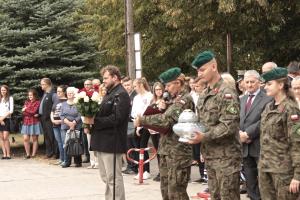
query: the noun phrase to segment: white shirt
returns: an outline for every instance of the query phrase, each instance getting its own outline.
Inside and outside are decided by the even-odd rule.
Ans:
[[[8,113],[12,114],[14,110],[14,105],[13,98],[11,97],[9,97],[9,101],[5,102],[4,99],[1,99],[0,102],[0,116],[2,117],[7,115],[7,113]],[[7,118],[10,118],[10,116],[7,116]]]
[[[259,89],[255,91],[255,92],[251,94],[252,93],[248,93],[249,97],[248,95],[247,103],[248,101],[248,100],[250,96],[251,95],[255,95],[252,97],[251,104],[255,101],[254,100],[259,92],[260,92],[260,87]]]
[[[139,115],[143,115],[143,114],[147,108],[150,104],[151,100],[152,100],[153,96],[151,92],[147,92],[143,94],[144,95],[138,94],[134,97],[132,105],[131,116],[132,118],[136,118],[138,114]]]

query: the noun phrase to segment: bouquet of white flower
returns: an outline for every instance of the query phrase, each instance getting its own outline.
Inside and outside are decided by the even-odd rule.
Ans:
[[[89,97],[85,91],[81,91],[81,92],[76,94],[75,97],[74,102],[77,108],[79,113],[84,117],[84,128],[89,128],[89,130],[94,122],[94,117],[99,110],[100,106],[98,105],[100,104],[102,100],[102,96],[100,96],[98,92],[93,92]]]

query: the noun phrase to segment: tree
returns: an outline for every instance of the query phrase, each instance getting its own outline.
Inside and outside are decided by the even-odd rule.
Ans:
[[[0,0],[0,32],[1,36],[0,41],[0,83],[9,85],[14,95],[15,100],[19,107],[23,104],[24,100],[27,96],[27,90],[32,87],[39,88],[39,80],[44,77],[48,77],[56,84],[78,85],[83,82],[85,78],[93,76],[96,70],[97,52],[92,40],[85,36],[83,32],[80,32],[78,27],[83,23],[83,20],[75,17],[75,13],[81,5],[79,0],[63,0],[59,1],[51,0]]]
[[[175,0],[135,0],[134,5],[134,21],[135,31],[142,34],[142,48],[143,68],[144,76],[153,81],[161,71],[173,66],[180,66],[185,73],[196,75],[190,66],[191,61],[198,52],[208,49],[213,50],[217,56],[221,72],[226,70],[226,33],[231,33],[233,44],[233,69],[259,69],[264,62],[273,60],[281,66],[285,66],[291,60],[299,60],[300,50],[299,30],[300,0],[290,0],[286,1],[276,0]],[[88,28],[88,32],[98,37],[100,47],[108,50],[107,54],[103,56],[104,60],[119,64],[125,64],[124,49],[124,0],[86,0],[86,6],[82,12],[94,19]]]

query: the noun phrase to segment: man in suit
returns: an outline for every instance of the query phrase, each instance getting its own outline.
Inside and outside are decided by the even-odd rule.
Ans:
[[[113,198],[114,161],[115,163],[115,182],[116,200],[125,200],[125,193],[122,172],[122,155],[127,151],[127,132],[128,118],[130,110],[130,99],[128,93],[121,84],[121,75],[119,70],[116,66],[108,65],[101,70],[101,74],[103,78],[103,83],[107,91],[101,103],[100,108],[94,119],[94,125],[91,131],[91,142],[90,151],[96,151],[101,179],[106,184],[105,199],[108,200],[112,200]]]
[[[39,107],[38,113],[40,117],[41,121],[42,128],[44,133],[44,137],[46,149],[46,158],[50,158],[53,156],[57,158],[59,156],[58,152],[58,148],[54,135],[53,129],[53,125],[51,121],[50,114],[52,109],[53,103],[57,100],[57,96],[54,92],[52,87],[52,83],[50,79],[48,78],[42,78],[40,82],[41,88],[42,89],[44,93]]]
[[[260,143],[259,139],[260,133],[260,124],[261,114],[264,109],[266,104],[272,100],[272,98],[267,96],[264,91],[260,89],[260,76],[258,72],[254,70],[250,70],[245,72],[244,78],[247,94],[240,99],[240,139],[243,144],[243,159],[244,169],[246,181],[247,192],[251,200],[261,200],[258,185],[258,175],[257,166],[260,150]]]

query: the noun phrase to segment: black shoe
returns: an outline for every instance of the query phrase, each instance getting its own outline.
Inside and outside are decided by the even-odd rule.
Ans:
[[[5,156],[1,157],[2,160],[7,159],[7,157],[3,157]]]
[[[154,179],[153,177],[153,181],[160,182],[160,174],[158,174]]]
[[[6,159],[10,160],[12,158],[10,157],[6,157]]]
[[[247,192],[247,190],[243,188],[240,188],[240,194],[246,194]]]
[[[122,171],[122,173],[130,175],[134,175],[137,173],[132,170],[127,168],[126,170]]]
[[[30,159],[30,155],[26,155],[25,154],[24,159]]]
[[[82,167],[82,164],[80,162],[79,164],[75,164],[75,167]]]
[[[63,168],[71,167],[70,166],[70,164],[64,163],[60,166]]]
[[[205,178],[202,178],[192,181],[192,183],[207,183],[207,180]]]

